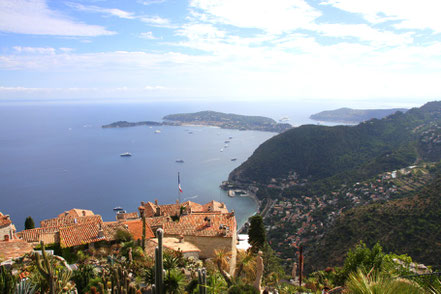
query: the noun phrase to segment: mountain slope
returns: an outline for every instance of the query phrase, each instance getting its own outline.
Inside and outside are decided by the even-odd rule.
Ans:
[[[395,169],[413,164],[417,159],[428,159],[435,160],[441,156],[441,102],[430,102],[420,108],[414,108],[405,113],[398,112],[380,120],[373,119],[355,126],[338,126],[332,127],[309,125],[293,128],[266,141],[256,150],[250,158],[230,174],[229,180],[233,182],[248,182],[268,183],[273,178],[283,178],[294,171],[302,177],[312,181],[333,178],[356,180],[362,179],[389,170]]]
[[[418,262],[430,265],[441,266],[439,259],[441,255],[441,177],[439,173],[431,183],[410,197],[383,203],[377,203],[351,209],[340,216],[316,246],[308,249],[307,263],[317,269],[329,266],[341,265],[347,249],[354,246],[361,240],[371,247],[379,241],[386,251],[409,255]]]

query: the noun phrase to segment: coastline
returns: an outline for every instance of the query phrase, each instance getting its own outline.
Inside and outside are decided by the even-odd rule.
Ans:
[[[261,202],[260,202],[255,194],[248,190],[246,190],[248,194],[247,196],[238,196],[241,197],[248,197],[252,199],[253,199],[257,206],[257,210],[252,213],[252,214],[248,216],[247,220],[239,227],[238,226],[237,233],[239,234],[246,230],[248,225],[248,219],[258,213],[259,213],[261,204]]]

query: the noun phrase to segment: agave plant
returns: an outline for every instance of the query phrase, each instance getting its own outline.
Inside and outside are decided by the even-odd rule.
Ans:
[[[407,279],[401,278],[394,278],[390,276],[384,274],[371,271],[370,273],[366,274],[360,269],[350,274],[347,281],[346,281],[344,293],[359,294],[395,294],[399,293],[414,294],[421,294],[425,293],[424,289],[419,285],[415,282]]]

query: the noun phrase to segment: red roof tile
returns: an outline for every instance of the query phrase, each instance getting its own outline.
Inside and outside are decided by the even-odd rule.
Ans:
[[[72,214],[62,215],[62,213],[59,217],[45,220],[42,220],[40,223],[41,227],[61,227],[68,226],[76,224],[81,224],[91,222],[95,222],[102,221],[102,220],[100,215],[93,215],[81,217],[77,217],[70,215]]]
[[[139,219],[139,217],[138,212],[132,212],[128,213],[120,213],[116,214],[116,219],[119,221],[124,220],[128,220]]]
[[[182,235],[180,234],[191,236],[209,236],[232,237],[236,232],[236,220],[233,213],[194,213],[196,214],[182,215],[178,221],[174,221],[169,217],[165,216],[159,217],[146,218],[147,222],[154,231],[158,228],[163,227],[165,235]]]
[[[49,244],[58,243],[59,241],[59,233],[58,235],[59,228],[57,227],[45,227],[43,228],[37,228],[25,230],[17,233],[17,236],[22,239],[28,242],[37,242],[44,241],[45,244]]]
[[[33,246],[25,241],[17,239],[13,239],[15,240],[5,241],[0,241],[0,259],[8,260],[13,258],[17,258],[22,256],[27,253],[29,253],[33,251]]]

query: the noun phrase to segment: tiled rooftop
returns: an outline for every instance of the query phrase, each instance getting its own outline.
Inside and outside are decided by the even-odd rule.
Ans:
[[[57,227],[45,227],[43,228],[37,228],[25,230],[17,233],[17,236],[22,239],[28,242],[38,242],[42,241],[46,244],[51,244],[60,242],[59,241],[59,233],[58,235],[59,228]]]
[[[25,241],[17,239],[13,239],[15,240],[5,241],[0,241],[0,259],[7,260],[20,257],[27,253],[29,253],[33,251],[33,246]]]
[[[158,205],[156,200],[155,203],[148,202],[143,205],[146,217],[150,217],[157,216],[158,207],[161,215],[159,216],[169,216],[180,215],[182,206],[184,209],[184,213],[188,214],[192,213],[205,212],[213,212],[228,213],[228,210],[225,204],[214,200],[203,205],[190,201],[188,201],[181,203]]]
[[[174,235],[195,236],[202,236],[211,237],[215,236],[224,237],[232,237],[236,230],[236,220],[233,213],[194,213],[196,214],[182,215],[178,221],[173,221],[170,217],[166,216],[146,218],[146,221],[153,230],[162,227],[166,235]]]
[[[116,214],[116,218],[118,221],[125,220],[130,220],[139,219],[139,216],[137,212],[132,212],[128,213],[120,213]]]
[[[72,226],[64,227],[60,228],[60,246],[63,248],[83,245],[104,240],[108,240],[104,232],[104,227],[102,223],[96,222],[89,223],[77,224]],[[102,236],[99,236],[100,229],[102,229]]]
[[[40,223],[41,227],[61,227],[70,226],[76,224],[81,224],[91,222],[95,222],[102,221],[100,215],[89,215],[82,217],[77,217],[70,214],[61,214],[56,218],[55,218],[44,220],[43,219]]]

